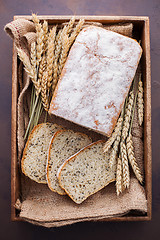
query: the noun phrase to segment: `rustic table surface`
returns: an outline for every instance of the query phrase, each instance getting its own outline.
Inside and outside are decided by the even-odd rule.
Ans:
[[[160,0],[133,0],[83,0],[29,0],[25,1],[19,0],[0,0],[0,50],[1,54],[0,61],[0,143],[0,229],[0,240],[19,239],[27,240],[38,239],[78,239],[105,239],[109,238],[114,239],[146,239],[144,240],[152,239],[154,240],[159,239],[160,227],[160,162],[159,158],[160,154],[160,67],[159,63],[160,51]],[[14,15],[27,15],[33,12],[37,13],[40,15],[71,15],[75,14],[80,15],[125,15],[150,16],[151,46],[152,93],[152,146],[153,168],[153,208],[152,221],[148,222],[112,222],[96,223],[86,222],[60,228],[46,229],[42,227],[38,227],[24,222],[10,222],[10,161],[11,153],[10,148],[11,126],[11,85],[12,63],[12,42],[3,30],[4,25],[12,20]]]

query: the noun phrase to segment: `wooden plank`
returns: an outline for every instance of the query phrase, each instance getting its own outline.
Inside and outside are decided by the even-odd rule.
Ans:
[[[17,115],[17,72],[17,54],[14,42],[13,44],[13,49],[12,68],[12,101],[11,120],[11,220],[15,220],[16,215],[16,211],[14,206],[19,194],[19,184],[17,158]]]
[[[146,192],[148,208],[148,215],[151,220],[152,210],[152,166],[151,137],[151,72],[150,53],[150,37],[149,24],[149,20],[148,18],[145,22],[144,31],[144,43],[145,43],[143,48],[144,50],[145,66],[143,70],[143,76],[145,76],[144,89],[144,154],[145,170],[146,188]]]

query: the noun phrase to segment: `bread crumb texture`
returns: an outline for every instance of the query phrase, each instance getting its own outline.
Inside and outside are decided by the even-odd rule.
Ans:
[[[115,181],[116,177],[116,164],[113,165],[111,169],[109,166],[109,154],[103,152],[103,145],[104,145],[103,141],[98,141],[90,145],[79,152],[66,161],[61,167],[59,173],[58,177],[60,185],[66,192],[70,196],[72,200],[78,204],[82,203],[86,198],[95,193],[109,184],[110,182]]]
[[[43,123],[34,127],[29,137],[24,150],[22,159],[21,164],[22,172],[31,179],[39,183],[47,183],[46,178],[46,168],[47,156],[49,145],[51,138],[57,130],[63,129],[61,128],[63,127],[56,125],[58,124],[47,123]]]
[[[105,29],[93,26],[85,28],[80,32],[73,45],[70,51],[68,58],[64,67],[50,106],[50,113],[57,115],[75,123],[99,132],[105,135],[110,136],[113,130],[121,110],[137,68],[138,63],[142,52],[140,45],[133,39]]]
[[[48,160],[47,173],[47,177],[48,185],[51,190],[56,192],[62,195],[67,193],[59,186],[59,183],[57,177],[57,172],[59,168],[63,163],[64,161],[92,142],[92,140],[86,135],[82,133],[75,132],[71,130],[64,130],[56,133],[51,142],[49,150]]]

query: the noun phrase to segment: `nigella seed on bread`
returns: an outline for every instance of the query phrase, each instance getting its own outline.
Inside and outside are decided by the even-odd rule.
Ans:
[[[21,162],[21,168],[23,173],[31,179],[39,183],[47,183],[46,178],[46,170],[47,156],[49,145],[51,138],[54,134],[56,132],[61,129],[63,129],[62,127],[56,124],[48,123],[43,123],[34,127],[29,137],[24,150]]]
[[[115,181],[116,177],[116,164],[110,169],[109,162],[109,153],[104,153],[103,148],[104,142],[101,140],[98,141],[93,143],[84,148],[64,162],[58,171],[58,179],[60,185],[74,202],[78,204],[82,203],[86,198],[100,190],[106,186],[111,182]]]
[[[48,158],[47,171],[47,180],[49,188],[53,191],[58,193],[62,195],[66,194],[65,192],[59,185],[57,177],[57,172],[59,168],[63,163],[63,162],[81,149],[90,144],[92,141],[87,135],[79,132],[75,132],[71,130],[61,130],[57,132],[56,132],[51,141],[49,148]]]

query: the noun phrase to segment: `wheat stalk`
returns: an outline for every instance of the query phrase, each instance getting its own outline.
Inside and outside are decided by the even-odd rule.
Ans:
[[[122,194],[122,161],[120,156],[119,156],[117,161],[117,165],[116,178],[116,190],[118,197],[121,192]]]
[[[44,20],[42,27],[43,29],[43,40],[44,48],[43,46],[44,50],[44,54],[46,52],[47,48],[48,43],[47,45],[48,39],[48,22]]]
[[[134,154],[133,145],[132,136],[130,133],[126,140],[126,145],[128,157],[130,163],[132,167],[134,173],[136,177],[140,182],[141,183],[143,182],[143,178],[141,174],[141,172],[136,161]]]
[[[53,79],[52,90],[54,91],[56,85],[58,80],[57,78],[58,76],[58,60],[60,55],[62,44],[61,40],[62,30],[59,30],[59,31],[56,37],[55,48],[55,57],[53,66],[54,68]]]
[[[67,56],[69,49],[69,39],[67,35],[65,35],[62,40],[62,49],[59,61],[58,74],[59,77],[61,73],[67,58]]]
[[[73,28],[73,26],[75,22],[75,16],[73,16],[70,20],[68,24],[67,25],[66,29],[66,33],[69,37],[69,35]]]
[[[37,67],[38,67],[41,60],[43,51],[44,43],[43,44],[44,35],[42,25],[40,23],[38,18],[36,14],[32,14],[33,21],[35,24],[37,36],[36,54],[37,62]]]
[[[127,137],[130,125],[131,118],[133,105],[134,101],[134,95],[133,91],[131,91],[128,98],[128,102],[126,106],[125,112],[123,125],[122,130],[122,140],[125,141],[126,137]]]
[[[31,62],[32,67],[36,70],[36,42],[32,42],[31,45],[31,50],[30,54]]]
[[[38,81],[40,85],[41,85],[43,74],[46,69],[46,63],[47,65],[46,60],[46,56],[44,55],[43,54],[42,59],[39,65],[38,74]]]
[[[122,170],[123,182],[123,186],[126,188],[130,187],[129,186],[130,179],[129,172],[129,168],[127,154],[126,146],[124,142],[121,142],[120,145],[120,149],[122,161]]]
[[[33,83],[36,89],[36,95],[38,95],[40,91],[40,87],[38,82],[37,81],[37,73],[35,71],[34,67],[32,66],[30,61],[26,54],[21,49],[17,48],[17,52],[19,57],[22,62],[23,62],[25,71],[27,72]]]
[[[144,106],[143,97],[143,86],[142,81],[140,78],[138,85],[138,94],[137,98],[138,108],[138,117],[140,126],[142,125],[143,121],[143,104]]]
[[[56,31],[56,27],[53,27],[50,31],[48,41],[47,59],[47,67],[48,77],[47,88],[49,89],[51,87],[53,78],[53,66],[55,55],[54,56],[55,47],[55,43]]]
[[[69,38],[69,46],[71,46],[77,36],[81,30],[82,27],[84,23],[84,19],[80,19],[78,23],[74,29],[70,37]]]
[[[105,144],[103,149],[105,153],[106,152],[110,149],[110,148],[115,140],[118,134],[121,130],[122,128],[123,118],[124,117],[120,116],[115,127],[114,131],[111,136]]]
[[[41,97],[43,106],[46,111],[48,111],[49,107],[49,105],[47,93],[47,84],[48,80],[47,77],[48,79],[48,74],[46,70],[43,74],[41,85]]]
[[[116,158],[118,153],[119,145],[121,138],[119,133],[118,135],[114,142],[112,150],[111,150],[109,162],[110,167],[111,169],[116,162]]]

